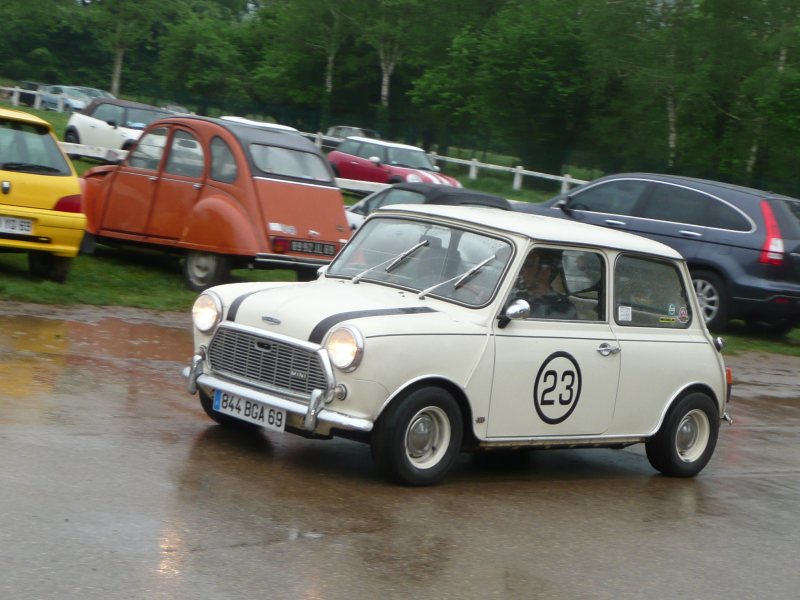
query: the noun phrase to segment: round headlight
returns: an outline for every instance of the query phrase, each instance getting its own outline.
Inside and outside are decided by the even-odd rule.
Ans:
[[[192,308],[192,317],[194,326],[200,331],[204,333],[208,333],[221,322],[222,314],[222,305],[219,297],[215,294],[209,292],[205,292],[196,299]]]
[[[360,333],[354,327],[344,326],[333,331],[328,337],[325,347],[334,366],[346,372],[352,371],[357,368],[361,360],[363,353],[363,339]]]
[[[407,182],[422,182],[422,178],[418,175],[414,173],[410,173],[406,177]]]

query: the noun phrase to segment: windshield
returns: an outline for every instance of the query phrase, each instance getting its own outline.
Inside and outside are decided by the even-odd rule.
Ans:
[[[64,156],[59,149],[55,140],[45,126],[9,120],[0,120],[0,170],[24,172],[47,175],[72,175],[71,171]]]
[[[350,278],[355,284],[360,281],[391,285],[409,289],[422,294],[473,306],[482,306],[491,300],[500,282],[512,252],[511,244],[506,240],[450,226],[406,219],[382,217],[369,220],[336,258],[327,271],[327,276]]]
[[[433,170],[434,167],[429,158],[422,150],[417,150],[405,148],[399,148],[387,147],[387,163],[393,165],[426,170]]]

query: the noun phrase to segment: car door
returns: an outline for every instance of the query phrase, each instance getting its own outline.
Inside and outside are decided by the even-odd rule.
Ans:
[[[173,239],[180,238],[188,217],[202,192],[205,176],[206,161],[204,148],[199,139],[189,129],[173,128],[168,148],[154,193],[154,197],[146,231],[149,236]]]
[[[385,147],[376,144],[364,142],[360,144],[357,150],[357,155],[350,158],[350,172],[353,174],[351,178],[365,181],[384,182],[387,180],[387,173],[382,165],[386,159]],[[377,164],[371,159],[377,157],[381,162]]]
[[[630,230],[630,225],[651,187],[651,181],[637,178],[620,178],[622,179],[605,180],[594,185],[583,188],[569,195],[565,203],[566,212],[554,206],[554,210],[560,211],[559,216],[586,223],[624,230]]]
[[[617,399],[617,411],[612,433],[620,435],[646,435],[655,431],[669,401],[679,394],[688,381],[708,381],[708,364],[714,351],[701,325],[702,317],[695,314],[691,298],[691,283],[682,269],[673,261],[623,252],[615,261],[611,326],[620,346],[620,381]]]
[[[159,171],[168,135],[168,127],[157,127],[144,135],[132,152],[127,161],[117,168],[107,194],[105,208],[101,221],[101,230],[112,233],[122,234],[133,239],[146,233],[152,204],[160,182]]]
[[[90,118],[84,119],[85,125],[80,128],[80,140],[83,144],[115,149],[121,147],[120,135],[117,127],[122,124],[124,119],[124,108],[117,105],[104,103],[97,105]]]
[[[550,262],[552,285],[556,285],[554,272],[559,274],[563,300],[573,305],[571,311],[542,311],[544,303],[530,297],[532,317],[498,322],[494,327],[495,363],[487,432],[489,438],[510,438],[574,436],[601,434],[608,428],[614,414],[620,364],[617,343],[606,316],[608,259],[600,249],[547,248],[550,254],[559,257],[561,264],[555,267]],[[530,278],[520,275],[506,302],[506,307],[525,291],[524,282]],[[542,249],[534,247],[525,263]]]

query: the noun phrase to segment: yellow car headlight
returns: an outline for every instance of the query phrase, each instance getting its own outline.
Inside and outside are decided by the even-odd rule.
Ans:
[[[331,361],[337,368],[343,371],[348,372],[355,370],[360,363],[363,355],[364,347],[363,338],[359,331],[351,326],[343,326],[331,332],[327,339],[325,346]]]
[[[192,308],[192,318],[194,326],[203,333],[208,333],[220,323],[222,316],[222,302],[216,294],[209,292],[203,292],[196,300]]]

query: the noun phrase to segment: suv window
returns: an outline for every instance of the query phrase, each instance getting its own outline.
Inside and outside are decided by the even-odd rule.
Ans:
[[[177,130],[174,135],[172,141],[165,170],[167,173],[191,177],[201,177],[204,169],[204,153],[201,145],[196,138],[186,131],[182,130]]]
[[[679,271],[674,264],[653,259],[624,255],[617,260],[614,281],[614,317],[618,325],[684,329],[690,326],[692,314],[687,292]]]
[[[573,209],[621,215],[632,215],[638,201],[649,185],[648,181],[634,180],[620,180],[599,184],[579,192],[572,196],[568,205]]]
[[[143,136],[130,156],[128,163],[131,167],[153,170],[157,170],[164,151],[166,143],[167,127],[160,127],[151,131]]]

